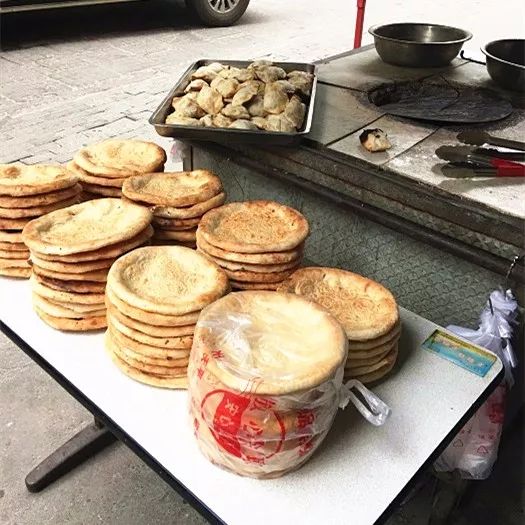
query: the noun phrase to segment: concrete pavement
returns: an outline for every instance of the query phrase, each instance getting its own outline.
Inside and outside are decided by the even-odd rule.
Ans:
[[[354,1],[340,0],[320,3],[314,0],[254,0],[240,24],[231,28],[203,29],[192,24],[181,2],[155,0],[130,4],[7,16],[0,21],[3,50],[0,56],[0,162],[66,162],[81,145],[114,136],[151,138],[169,148],[169,142],[156,136],[146,120],[183,69],[196,58],[258,58],[271,55],[275,58],[312,61],[350,49],[353,39]],[[90,415],[10,342],[0,335],[0,524],[13,525],[90,524],[105,523],[126,525],[179,523],[185,525],[204,521],[133,454],[120,444],[114,445],[42,493],[34,496],[26,492],[22,478],[36,463],[90,420]],[[403,1],[384,2],[369,0],[366,25],[392,20],[423,19],[469,27],[480,41],[519,33],[521,1],[507,0],[504,10],[494,12],[491,1],[456,2],[452,0],[429,2]],[[498,523],[520,524],[519,495],[497,479],[492,486],[501,489],[498,498],[507,509]],[[392,521],[401,524],[422,524],[428,493],[423,492]],[[471,516],[498,515],[499,506],[486,497],[482,506],[474,506]],[[457,523],[483,523],[462,517]]]

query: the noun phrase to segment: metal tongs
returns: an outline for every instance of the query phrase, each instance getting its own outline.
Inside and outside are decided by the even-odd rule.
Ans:
[[[457,139],[464,144],[469,144],[478,146],[491,145],[497,147],[509,148],[514,150],[525,151],[525,142],[518,141],[496,137],[486,132],[479,130],[472,130],[470,131],[463,131],[458,134]]]
[[[500,152],[496,150],[481,148],[474,148],[470,146],[441,146],[436,151],[436,155],[441,159],[448,161],[449,164],[442,166],[442,172],[447,176],[457,178],[480,177],[525,177],[525,165],[513,160],[525,160],[525,156],[520,152]]]

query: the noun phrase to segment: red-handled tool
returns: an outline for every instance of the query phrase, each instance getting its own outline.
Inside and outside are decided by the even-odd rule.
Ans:
[[[452,163],[450,169],[444,170],[448,173],[454,173],[454,169],[461,168],[456,175],[451,175],[456,177],[482,176],[489,177],[493,176],[502,177],[525,177],[525,165],[520,163],[477,152],[468,147],[462,146],[441,146],[436,150],[436,154],[439,158]]]
[[[490,163],[496,170],[495,176],[500,177],[525,177],[525,165],[518,163],[501,159],[494,158],[490,160]]]

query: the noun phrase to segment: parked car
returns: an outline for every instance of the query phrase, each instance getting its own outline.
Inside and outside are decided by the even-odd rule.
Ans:
[[[243,15],[247,8],[250,0],[185,0],[187,7],[205,24],[211,26],[228,26],[233,24]],[[74,7],[106,4],[128,2],[134,0],[0,0],[0,14],[58,8]]]

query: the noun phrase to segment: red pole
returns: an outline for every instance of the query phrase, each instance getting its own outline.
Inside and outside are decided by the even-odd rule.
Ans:
[[[366,3],[366,0],[357,0],[357,13],[355,29],[354,44],[354,49],[361,47],[364,19]]]

